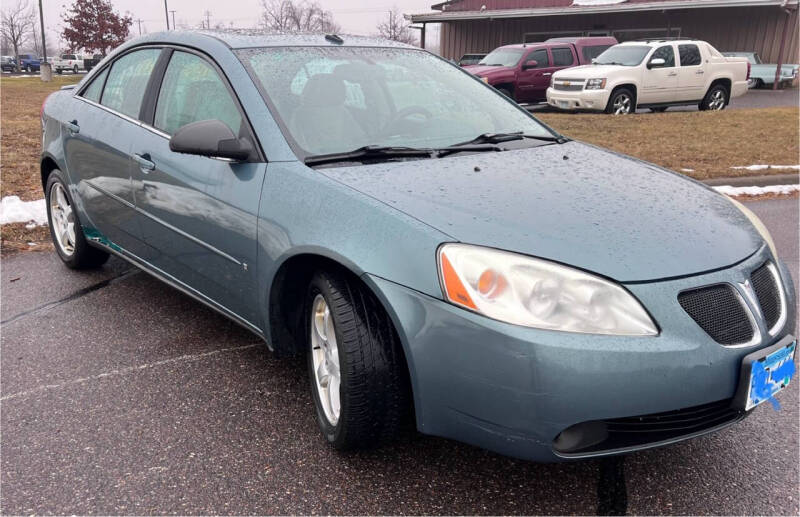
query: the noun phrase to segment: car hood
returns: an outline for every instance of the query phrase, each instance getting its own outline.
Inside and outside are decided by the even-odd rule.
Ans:
[[[437,229],[458,241],[518,252],[583,268],[623,282],[645,281],[690,275],[730,266],[753,254],[764,241],[746,218],[729,200],[704,186],[653,165],[573,141],[560,145],[545,145],[527,149],[368,165],[318,169],[321,173],[385,203]]]
[[[569,78],[578,79],[601,78],[618,71],[623,70],[630,70],[636,67],[629,67],[618,65],[583,65],[574,67],[558,71],[554,73],[554,78]]]

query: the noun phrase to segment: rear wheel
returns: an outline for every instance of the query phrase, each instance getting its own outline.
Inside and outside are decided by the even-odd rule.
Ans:
[[[635,111],[634,96],[630,90],[626,88],[622,88],[613,92],[609,100],[605,111],[607,114],[622,115],[630,114]]]
[[[26,66],[26,71],[28,74],[32,73],[32,67],[29,65]]]
[[[56,72],[58,75],[62,75],[63,71],[61,68],[57,68],[56,71]]]
[[[73,73],[77,75],[79,71],[79,69],[77,65],[74,65],[73,68]]]
[[[728,102],[728,91],[723,85],[719,84],[711,87],[703,100],[699,106],[700,110],[710,110],[719,111],[724,109]]]
[[[59,256],[66,266],[73,269],[84,269],[98,267],[106,262],[109,257],[108,253],[89,245],[85,238],[74,208],[74,204],[66,184],[59,170],[53,170],[48,178],[45,192],[48,221],[53,242]]]
[[[356,281],[341,275],[318,271],[313,277],[307,291],[305,318],[308,340],[307,360],[317,422],[327,441],[337,449],[344,450],[369,447],[397,436],[410,413],[410,389],[400,344],[390,320],[374,296]]]

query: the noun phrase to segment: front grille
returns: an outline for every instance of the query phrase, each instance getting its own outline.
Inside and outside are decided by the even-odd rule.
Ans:
[[[751,281],[768,329],[772,329],[780,319],[782,310],[780,292],[774,276],[770,270],[769,263],[765,263],[751,274]]]
[[[568,85],[561,83],[554,83],[553,87],[555,90],[566,91],[582,91],[584,87],[582,83],[571,83]]]
[[[742,300],[737,294],[733,286],[726,284],[720,284],[682,292],[678,296],[678,301],[683,308],[702,329],[717,342],[724,345],[735,345],[749,342],[753,338],[755,330],[752,325]]]
[[[570,427],[559,435],[554,444],[556,450],[564,454],[589,454],[622,449],[638,448],[661,442],[670,442],[685,436],[694,435],[735,421],[742,417],[741,412],[733,408],[731,398],[698,406],[654,414],[586,422]]]

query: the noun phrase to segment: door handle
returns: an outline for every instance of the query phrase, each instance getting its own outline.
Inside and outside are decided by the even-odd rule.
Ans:
[[[156,168],[155,163],[151,159],[150,155],[147,153],[142,154],[134,154],[133,158],[138,164],[143,173],[147,174],[148,173]]]
[[[703,70],[700,70],[696,71],[697,76],[698,75],[700,75],[704,74],[704,71]]]
[[[550,76],[553,74],[551,73],[543,73],[540,75],[545,76]]]
[[[675,72],[673,72],[668,74],[668,77],[672,77],[677,76],[677,73]]]
[[[80,128],[77,121],[78,120],[74,120],[70,122],[67,122],[64,124],[69,132],[72,134],[77,134],[80,132]]]

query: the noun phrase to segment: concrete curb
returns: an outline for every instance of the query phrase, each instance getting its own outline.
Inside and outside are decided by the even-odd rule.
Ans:
[[[800,174],[796,173],[790,174],[761,175],[757,176],[747,176],[723,178],[718,178],[701,181],[710,186],[730,185],[735,187],[752,186],[762,187],[766,186],[781,185],[800,184]]]

